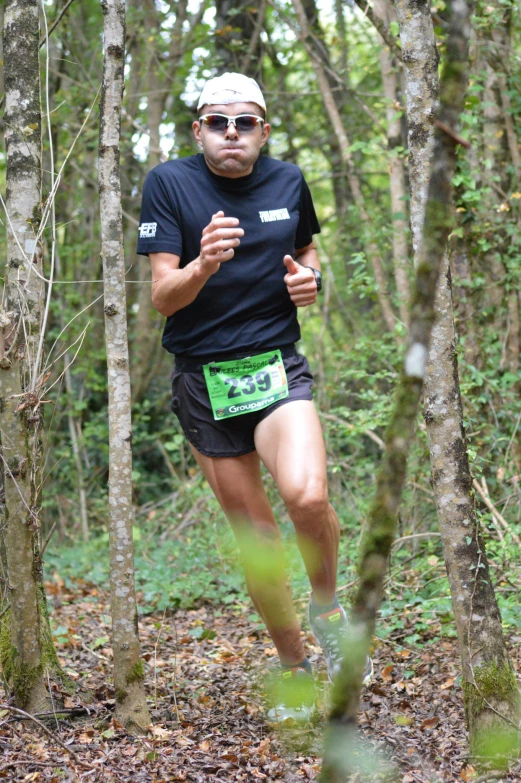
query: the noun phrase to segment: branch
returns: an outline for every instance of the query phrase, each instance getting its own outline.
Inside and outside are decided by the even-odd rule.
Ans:
[[[394,39],[391,32],[385,23],[380,18],[376,16],[373,9],[369,4],[368,0],[355,0],[356,4],[373,25],[394,56],[402,63],[402,54],[401,50]]]
[[[511,528],[505,519],[493,504],[488,495],[475,478],[474,478],[472,483],[474,488],[480,495],[485,505],[490,511],[499,524],[502,525],[505,530],[509,532],[512,538],[517,545],[521,546],[521,540]]]
[[[76,764],[90,770],[96,769],[97,768],[82,761],[77,754],[39,720],[34,716],[20,709],[16,708],[4,703],[0,703],[0,709],[5,710],[14,714],[22,717],[23,719],[30,720],[37,724],[51,740],[57,744],[68,753],[74,760]]]
[[[56,28],[59,24],[71,5],[75,0],[68,0],[68,1],[61,11],[57,18],[50,27],[47,32],[45,36],[40,40],[39,45],[40,49],[44,45],[52,33]]]

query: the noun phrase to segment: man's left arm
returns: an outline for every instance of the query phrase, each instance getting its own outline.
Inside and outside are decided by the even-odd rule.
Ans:
[[[310,244],[295,251],[295,260],[289,255],[284,256],[284,263],[288,271],[284,279],[288,292],[293,303],[298,307],[307,306],[312,304],[316,301],[317,295],[317,283],[313,268],[320,272],[320,264],[315,244],[312,241]]]

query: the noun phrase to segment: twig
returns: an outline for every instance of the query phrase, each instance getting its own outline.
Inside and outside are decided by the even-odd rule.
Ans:
[[[354,430],[354,425],[333,414],[320,413],[321,417],[327,420],[329,420],[342,425],[349,430]],[[374,442],[383,450],[385,445],[382,439],[371,430],[367,429],[363,430],[363,434],[367,435]]]
[[[518,429],[519,425],[521,421],[521,414],[520,414],[517,419],[515,427],[508,445],[505,455],[505,463],[507,462],[508,456],[513,442]]]
[[[154,663],[153,667],[154,671],[154,701],[155,707],[157,710],[157,652],[160,639],[164,624],[165,617],[166,613],[166,607],[165,607],[162,618],[161,623],[156,640],[154,647]]]
[[[517,534],[511,530],[511,528],[499,511],[495,507],[489,497],[487,492],[482,488],[478,481],[474,477],[473,482],[473,486],[482,498],[484,503],[491,512],[494,519],[502,525],[510,534],[515,543],[521,546],[521,540]]]
[[[39,45],[40,48],[45,44],[49,37],[59,24],[65,14],[74,1],[75,0],[68,0],[68,1],[61,11],[57,18],[52,24],[46,33],[46,35],[40,40]]]
[[[38,719],[32,715],[20,709],[11,706],[4,703],[0,703],[0,709],[22,716],[25,720],[30,720],[37,724],[51,740],[57,744],[71,756],[78,765],[90,770],[94,770],[96,768],[80,759],[78,755]]]
[[[423,537],[440,537],[441,534],[438,532],[426,532],[422,533],[417,533],[403,536],[396,539],[393,543],[393,548],[397,546],[400,543],[407,540],[412,539]]]
[[[73,717],[83,715],[91,715],[90,711],[84,707],[77,707],[73,708],[57,708],[56,712],[51,712],[37,713],[32,717],[41,719],[44,718],[65,715]],[[14,716],[9,719],[8,723],[25,720],[25,717],[19,716]]]
[[[40,552],[40,558],[42,558],[50,541],[50,540],[57,525],[57,520],[55,520],[43,545]]]
[[[354,0],[362,12],[373,25],[394,56],[401,62],[402,60],[402,52],[389,29],[383,20],[376,16],[373,9],[367,0]]]
[[[455,132],[450,126],[443,122],[437,119],[435,119],[433,124],[438,128],[445,133],[450,137],[457,143],[467,149],[471,148],[471,143]]]

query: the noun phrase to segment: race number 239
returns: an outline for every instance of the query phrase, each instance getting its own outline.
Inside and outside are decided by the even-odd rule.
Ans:
[[[242,394],[247,395],[252,395],[258,390],[262,392],[268,392],[272,387],[272,382],[270,373],[266,370],[255,373],[254,378],[250,375],[244,375],[240,378],[230,377],[225,379],[225,384],[230,387],[228,393],[228,399],[239,398]]]
[[[214,418],[218,420],[251,412],[265,408],[277,401],[289,396],[287,378],[280,350],[277,350],[258,355],[225,362],[215,362],[203,366],[206,383]]]

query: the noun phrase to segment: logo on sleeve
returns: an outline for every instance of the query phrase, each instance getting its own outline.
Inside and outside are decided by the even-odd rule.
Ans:
[[[260,218],[263,223],[290,219],[290,216],[286,207],[281,209],[279,209],[264,211],[259,211]]]
[[[150,223],[142,223],[139,227],[139,238],[154,238],[156,234],[157,224],[155,221]]]

